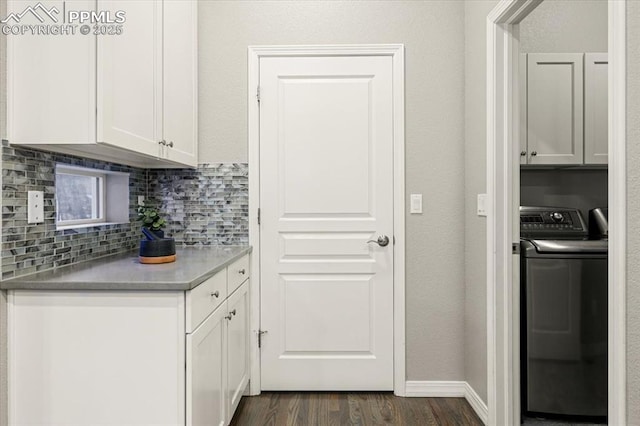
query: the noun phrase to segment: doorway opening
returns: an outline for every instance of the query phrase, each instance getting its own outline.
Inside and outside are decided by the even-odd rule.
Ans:
[[[487,172],[489,198],[492,203],[492,211],[488,223],[488,254],[487,299],[489,395],[489,424],[519,424],[522,410],[520,396],[520,276],[520,169],[521,157],[525,157],[525,162],[538,154],[535,149],[522,149],[516,141],[522,140],[521,135],[527,124],[522,122],[520,58],[520,22],[543,2],[539,0],[513,0],[500,2],[488,17],[488,80],[487,84],[488,110],[488,124],[487,133],[488,157]],[[609,424],[623,424],[625,417],[625,358],[624,341],[625,319],[624,307],[625,289],[625,220],[626,210],[625,187],[625,41],[625,1],[608,1],[608,150],[607,201],[612,210],[609,216],[608,299],[608,399],[607,410]],[[547,63],[553,62],[547,57],[538,62]],[[583,153],[574,155],[584,161]]]

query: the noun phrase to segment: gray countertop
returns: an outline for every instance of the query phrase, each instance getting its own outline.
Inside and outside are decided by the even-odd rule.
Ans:
[[[78,290],[134,290],[177,291],[192,289],[244,255],[251,252],[251,246],[202,246],[180,248],[176,250],[177,259],[174,263],[160,264],[139,264],[137,251],[97,259],[55,269],[15,278],[0,282],[0,289]]]

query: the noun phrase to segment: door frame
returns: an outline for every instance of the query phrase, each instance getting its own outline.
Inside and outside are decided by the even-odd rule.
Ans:
[[[519,224],[515,220],[514,207],[519,200],[518,174],[513,171],[519,164],[519,141],[518,57],[519,22],[540,4],[543,0],[501,0],[487,17],[487,191],[490,202],[490,212],[487,223],[487,347],[489,425],[520,424],[519,361],[519,317],[519,289],[513,287],[515,270],[519,264],[519,256],[512,255],[512,243],[519,243]],[[609,205],[613,207],[609,230],[609,276],[608,351],[609,355],[608,376],[608,408],[609,424],[622,425],[626,423],[626,233],[626,0],[608,0],[609,108]]]
[[[259,58],[268,57],[343,56],[388,56],[392,57],[393,75],[393,187],[394,264],[393,348],[394,352],[394,394],[400,396],[405,396],[406,371],[405,362],[405,191],[405,165],[404,78],[404,44],[380,44],[378,45],[312,45],[290,46],[248,46],[248,151],[249,173],[249,241],[253,249],[252,255],[250,296],[251,312],[250,326],[254,337],[250,341],[250,395],[259,395],[261,390],[260,375],[260,353],[256,337],[260,326],[260,260],[260,230],[258,222],[258,210],[260,206],[260,189],[259,92]]]

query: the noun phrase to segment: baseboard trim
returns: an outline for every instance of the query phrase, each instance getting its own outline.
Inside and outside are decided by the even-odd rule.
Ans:
[[[465,381],[465,398],[486,426],[488,423],[488,407],[486,403],[480,397],[469,383]]]
[[[471,386],[465,381],[406,381],[406,397],[464,397],[474,410],[486,426],[488,419],[488,407]]]
[[[465,386],[466,382],[462,381],[406,381],[406,397],[465,397]]]

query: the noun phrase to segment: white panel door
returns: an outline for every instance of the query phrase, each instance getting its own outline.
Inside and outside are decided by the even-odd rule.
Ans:
[[[260,58],[260,199],[262,216],[261,235],[261,329],[267,331],[262,340],[261,377],[263,390],[393,390],[393,105],[392,58],[383,56],[305,56]],[[385,235],[391,242],[385,246],[366,242]]]
[[[548,54],[529,54],[527,76],[527,132],[528,164],[583,164],[583,54]]]
[[[123,10],[126,14],[126,20],[123,24],[123,33],[119,35],[106,35],[98,37],[98,142],[114,145],[154,157],[162,155],[159,143],[162,137],[162,2],[155,0],[97,0],[98,10]]]
[[[585,164],[608,164],[608,57],[607,53],[587,53],[585,56]]]

